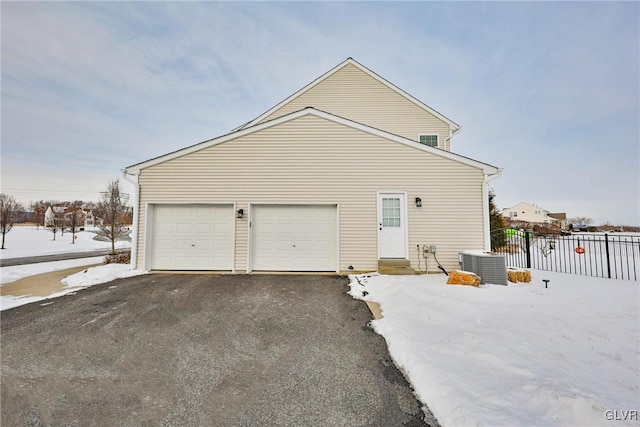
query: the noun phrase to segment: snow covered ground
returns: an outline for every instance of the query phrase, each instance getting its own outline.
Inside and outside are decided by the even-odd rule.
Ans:
[[[62,236],[60,232],[56,233],[56,241],[53,240],[53,234],[49,230],[42,227],[20,226],[15,226],[6,234],[5,243],[5,249],[0,251],[0,259],[4,259],[72,252],[80,252],[105,249],[110,249],[111,245],[110,241],[98,241],[93,239],[96,235],[95,231],[81,231],[76,233],[77,238],[74,244],[72,241],[72,233],[66,232]],[[119,241],[115,243],[117,249],[131,247],[130,241]]]
[[[0,285],[7,284],[26,277],[45,273],[63,270],[71,268],[91,265],[103,263],[105,256],[99,256],[97,257],[83,258],[60,261],[39,263],[4,267],[0,267]]]
[[[443,426],[483,425],[488,426],[541,425],[549,426],[640,425],[640,287],[637,282],[596,278],[534,270],[532,284],[484,285],[479,288],[447,284],[445,275],[395,276],[351,275],[350,294],[356,298],[379,302],[384,318],[372,321],[374,330],[385,337],[392,357],[409,378],[420,400],[426,403]],[[546,290],[542,279],[551,279]]]
[[[350,294],[354,297],[380,303],[384,318],[372,322],[373,329],[385,337],[392,357],[409,378],[419,399],[427,404],[443,426],[483,425],[490,426],[534,425],[640,425],[640,287],[637,282],[605,279],[534,270],[532,284],[485,285],[478,288],[445,284],[446,277],[441,275],[398,276],[352,275]],[[0,253],[6,258],[106,248],[110,243],[90,240],[94,233],[82,232],[76,245],[70,245],[70,235],[57,236],[54,243],[50,232],[28,227],[17,227],[8,234],[7,249]],[[100,283],[146,273],[131,270],[129,265],[112,264],[93,268],[65,278],[63,291],[46,297],[25,296],[21,298],[3,296],[0,302],[1,310],[36,301],[48,304],[56,303],[54,298]],[[29,275],[96,263],[96,258],[0,268],[3,284]],[[550,279],[549,288],[545,289],[542,279]]]
[[[12,296],[4,295],[0,297],[0,311],[37,301],[44,301],[42,305],[55,303],[54,299],[64,295],[73,294],[80,290],[94,285],[111,281],[120,278],[124,278],[144,274],[144,271],[136,270],[131,270],[129,264],[109,264],[100,266],[92,267],[62,279],[63,290],[52,294],[46,297],[42,297],[29,295],[19,296]],[[51,263],[32,264],[27,266],[3,267],[3,279],[4,277],[4,269],[15,268],[35,268],[44,264],[57,264],[45,271],[51,271],[60,270],[73,267],[68,263],[76,262],[76,265],[88,265],[81,262],[92,264],[86,260],[94,260],[93,265],[96,261],[96,258],[85,258],[85,259],[62,261]],[[98,257],[96,262],[101,262],[104,257]],[[67,266],[62,267],[61,263],[66,263]]]
[[[52,233],[43,227],[15,226],[6,236],[5,249],[0,251],[0,259],[5,259],[73,252],[86,252],[94,250],[110,249],[111,245],[109,241],[98,241],[93,239],[96,235],[95,230],[89,230],[76,233],[77,238],[75,243],[71,244],[72,234],[67,232],[63,236],[58,231],[55,242]],[[4,295],[0,298],[0,310],[5,310],[17,306],[40,300],[53,298],[74,292],[78,290],[98,283],[102,283],[119,278],[144,273],[140,271],[131,272],[128,265],[109,265],[92,268],[85,274],[79,273],[68,278],[71,282],[65,283],[64,290],[46,297],[27,295],[14,296]],[[6,267],[0,267],[0,286],[29,276],[76,267],[103,263],[104,256]],[[130,247],[131,243],[127,241],[120,241],[115,243],[118,249]]]
[[[551,271],[573,273],[597,277],[608,277],[609,272],[613,278],[630,280],[635,281],[640,280],[640,233],[610,233],[605,241],[604,233],[574,233],[567,236],[552,236],[536,235],[531,238],[531,259],[533,268]],[[507,265],[526,267],[525,240],[521,234],[508,239],[513,248],[519,246],[520,250],[514,253],[506,254]],[[577,248],[582,248],[582,252],[576,252]]]

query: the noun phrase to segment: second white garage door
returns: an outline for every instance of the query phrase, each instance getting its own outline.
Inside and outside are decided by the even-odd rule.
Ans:
[[[252,269],[259,271],[337,271],[337,207],[333,205],[253,205],[252,210]]]
[[[233,205],[155,205],[153,211],[153,218],[151,254],[151,269],[164,270],[233,270],[234,234],[234,210]]]

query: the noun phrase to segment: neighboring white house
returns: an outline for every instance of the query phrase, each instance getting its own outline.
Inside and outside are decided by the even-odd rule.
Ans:
[[[558,222],[559,220],[548,215],[550,212],[534,204],[523,202],[521,202],[512,207],[503,209],[501,213],[504,217],[514,220],[521,221],[550,224]]]
[[[45,212],[44,217],[44,226],[46,227],[50,227],[54,225],[55,221],[55,215],[53,211],[51,206],[48,206]]]
[[[448,268],[458,267],[458,253],[465,249],[489,249],[488,181],[500,175],[500,168],[451,152],[451,137],[459,131],[459,125],[350,58],[253,120],[219,137],[124,168],[125,179],[136,181],[132,259],[133,267],[148,270],[213,270],[243,273],[266,271],[326,271],[330,272],[375,271],[380,259],[403,259],[416,270],[425,268],[423,245],[436,245],[438,260]]]
[[[95,218],[91,209],[83,209],[84,217],[84,223],[85,227],[91,227],[96,225],[95,220]]]

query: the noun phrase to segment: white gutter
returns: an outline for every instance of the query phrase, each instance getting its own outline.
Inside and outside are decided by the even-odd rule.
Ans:
[[[493,174],[484,174],[483,187],[482,185],[483,195],[483,212],[484,234],[484,251],[491,251],[490,221],[489,208],[489,183],[502,176],[503,168],[499,168],[497,173]]]
[[[122,172],[124,179],[134,185],[133,210],[133,231],[131,239],[132,240],[130,261],[131,269],[135,270],[137,265],[138,239],[139,208],[139,202],[140,186],[138,182],[138,175],[132,175],[128,174],[126,169],[123,169]],[[135,178],[135,180],[130,178],[130,176]]]
[[[461,131],[462,127],[462,125],[459,125],[459,126],[456,130],[452,132],[450,127],[450,133],[449,137],[445,138],[445,148],[447,142],[450,142],[451,138],[456,135]],[[449,151],[451,149],[450,145],[449,147]]]

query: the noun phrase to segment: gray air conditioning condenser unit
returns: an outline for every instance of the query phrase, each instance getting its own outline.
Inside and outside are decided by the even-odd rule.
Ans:
[[[467,251],[459,253],[459,261],[462,269],[476,274],[480,277],[483,284],[487,283],[503,285],[507,285],[507,274],[505,256],[504,254],[495,254],[479,251]]]

